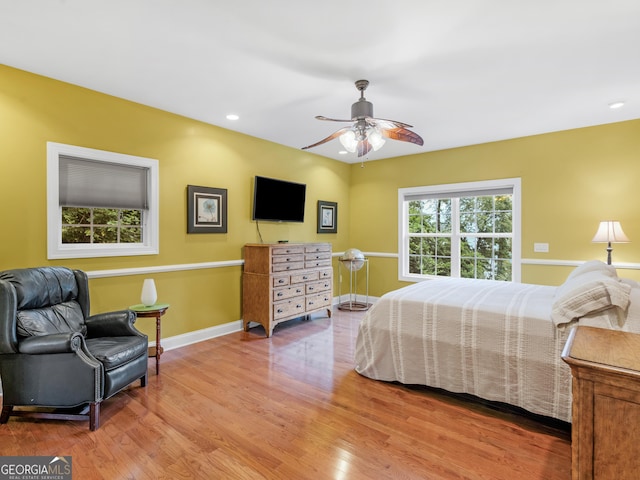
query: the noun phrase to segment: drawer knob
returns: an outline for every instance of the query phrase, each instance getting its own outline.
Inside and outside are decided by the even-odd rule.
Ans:
[[[277,313],[281,313],[284,311],[281,309],[277,309]]]
[[[296,308],[302,308],[302,305],[298,304],[297,306],[296,304]]]
[[[279,297],[283,296],[283,293],[282,292],[278,292],[277,295]]]
[[[301,289],[297,289],[296,292],[297,293],[302,293],[302,290]]]

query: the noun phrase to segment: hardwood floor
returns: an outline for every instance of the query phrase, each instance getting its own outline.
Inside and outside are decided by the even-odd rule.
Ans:
[[[73,478],[82,480],[103,479],[479,479],[570,479],[571,455],[569,429],[427,389],[413,389],[363,378],[353,370],[353,357],[359,321],[363,314],[335,310],[331,319],[316,314],[311,321],[296,320],[279,325],[268,340],[261,327],[166,352],[162,358],[162,371],[159,377],[150,358],[150,378],[146,389],[137,383],[102,404],[101,428],[90,433],[87,422],[32,420],[13,418],[0,428],[0,455],[31,455],[72,456]]]

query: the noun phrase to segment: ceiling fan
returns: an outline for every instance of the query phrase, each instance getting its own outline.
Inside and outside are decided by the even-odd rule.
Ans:
[[[344,127],[318,142],[301,149],[307,149],[316,147],[338,137],[346,150],[350,152],[357,152],[359,158],[367,154],[372,150],[378,150],[385,142],[385,138],[423,145],[423,139],[417,134],[407,129],[413,126],[405,123],[392,120],[373,118],[373,104],[365,99],[364,92],[369,84],[369,80],[357,80],[354,85],[360,92],[360,99],[351,105],[351,120],[334,119],[322,116],[314,117],[320,120],[340,122],[353,122],[351,126]]]

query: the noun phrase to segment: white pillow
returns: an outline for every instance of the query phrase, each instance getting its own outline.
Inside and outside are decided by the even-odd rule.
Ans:
[[[595,271],[583,272],[576,276],[570,277],[556,291],[552,308],[552,320],[556,326],[563,326],[579,318],[611,308],[617,307],[625,311],[629,304],[630,285],[622,282],[617,277],[611,278],[610,273],[599,270]]]
[[[617,278],[617,274],[616,269],[612,265],[608,265],[601,261],[597,260],[592,260],[584,263],[575,268],[569,275],[567,278],[567,281],[584,274],[594,272],[599,272],[612,278]]]

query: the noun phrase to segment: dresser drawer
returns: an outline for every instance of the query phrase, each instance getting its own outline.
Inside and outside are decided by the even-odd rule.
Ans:
[[[273,300],[274,302],[287,299],[298,296],[301,296],[305,294],[305,290],[303,285],[302,285],[295,287],[296,286],[274,289],[273,292]]]
[[[304,254],[305,251],[304,246],[279,246],[272,248],[272,255],[274,256],[287,255]]]
[[[305,253],[304,257],[305,261],[322,260],[330,259],[331,257],[331,253],[329,252],[315,252],[313,253]]]
[[[330,266],[331,264],[331,258],[326,259],[314,260],[309,260],[304,262],[304,268],[313,268],[326,266]]]
[[[273,273],[283,272],[287,271],[296,270],[300,270],[304,268],[304,264],[305,263],[302,262],[298,263],[283,263],[273,264],[272,269]]]
[[[319,279],[319,271],[310,271],[305,273],[295,274],[291,274],[290,280],[292,284],[308,282],[309,281],[314,281]]]
[[[309,245],[305,245],[304,249],[305,253],[322,252],[331,252],[331,245],[329,244],[313,244]]]
[[[293,254],[288,255],[277,255],[279,256],[274,255],[272,258],[272,262],[274,265],[279,264],[286,263],[290,263],[303,262],[304,258],[302,254],[297,255]]]
[[[331,282],[328,280],[322,280],[324,281],[314,282],[306,284],[306,293],[307,295],[328,290],[331,288]]]
[[[327,268],[329,269],[324,269],[319,271],[319,278],[322,279],[330,279],[332,278],[333,270],[332,268]]]
[[[319,294],[307,296],[306,299],[306,310],[309,311],[318,310],[316,309],[331,305],[331,297],[329,292],[325,292]]]
[[[280,302],[273,305],[273,316],[274,320],[279,319],[298,314],[302,316],[305,312],[305,308],[306,304],[304,297],[296,300]]]
[[[278,287],[285,286],[290,284],[290,276],[288,275],[283,275],[285,276],[281,276],[273,277],[272,282],[272,286],[274,287]]]

